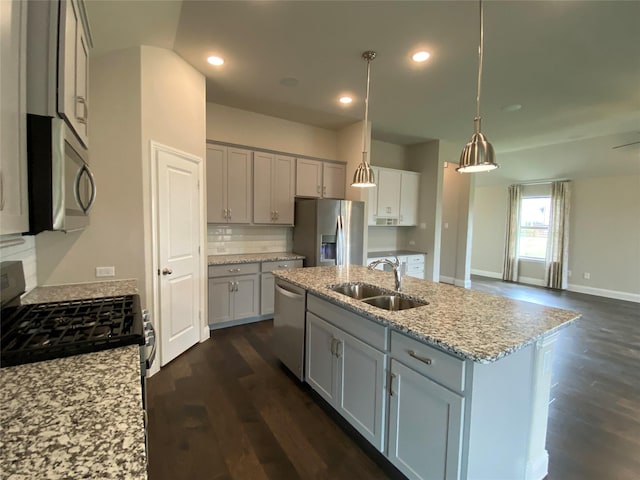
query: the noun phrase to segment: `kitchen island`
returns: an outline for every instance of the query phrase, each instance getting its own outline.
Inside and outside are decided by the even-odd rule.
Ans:
[[[425,301],[428,305],[397,311],[388,311],[335,291],[333,287],[346,284],[367,284],[394,291],[394,274],[370,270],[360,266],[306,268],[273,272],[278,279],[306,290],[305,381],[406,476],[413,479],[445,479],[540,480],[546,476],[548,461],[545,445],[553,350],[559,331],[581,316],[577,313],[413,278],[404,278],[403,295],[411,299]]]
[[[0,440],[0,470],[3,480],[22,480],[38,478],[65,479],[75,478],[143,480],[147,478],[141,384],[139,346],[134,345],[97,352],[0,369],[0,422],[2,429]]]

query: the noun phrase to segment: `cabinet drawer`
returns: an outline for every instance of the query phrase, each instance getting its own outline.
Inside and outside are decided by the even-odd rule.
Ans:
[[[302,260],[286,260],[282,261],[276,261],[262,262],[261,272],[270,272],[274,270],[285,269],[300,268],[304,265]]]
[[[420,264],[424,264],[424,255],[419,254],[421,255],[409,255],[406,257],[408,265]]]
[[[259,273],[260,271],[260,263],[248,263],[246,264],[238,264],[216,265],[208,266],[208,274],[209,278],[227,276],[232,276]]]
[[[387,327],[348,311],[336,305],[312,295],[308,295],[307,302],[307,310],[315,314],[319,317],[338,327],[362,341],[382,351],[387,350]]]
[[[396,331],[391,331],[391,352],[392,356],[411,368],[441,384],[455,391],[460,392],[464,391],[465,364],[464,360],[454,357],[440,350],[408,337]]]
[[[421,263],[415,264],[417,263],[409,263],[407,266],[407,273],[411,274],[412,273],[423,273],[424,271],[424,265]]]

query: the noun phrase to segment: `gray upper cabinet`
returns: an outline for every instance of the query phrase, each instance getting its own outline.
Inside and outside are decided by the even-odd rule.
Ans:
[[[0,5],[1,30],[0,57],[1,64],[0,73],[0,83],[2,90],[2,103],[0,129],[0,234],[20,233],[28,230],[27,170],[26,165],[26,85],[25,81],[26,65],[26,2],[2,1]]]
[[[252,152],[248,150],[208,144],[207,149],[207,223],[223,223],[246,224],[251,223],[252,167]]]
[[[253,222],[259,224],[293,225],[294,213],[295,179],[295,159],[291,157],[259,152],[254,152],[254,191]]]
[[[62,117],[86,149],[89,145],[89,53],[92,43],[84,2],[80,0],[61,0],[59,1],[42,1],[28,2],[28,112],[41,115]]]
[[[296,162],[296,196],[315,198],[325,198],[344,199],[345,195],[346,175],[346,166],[340,163],[326,162],[318,160],[302,159],[298,158]]]

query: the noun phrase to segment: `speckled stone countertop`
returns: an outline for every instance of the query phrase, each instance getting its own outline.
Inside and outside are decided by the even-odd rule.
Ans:
[[[368,252],[367,255],[368,258],[374,258],[391,256],[395,255],[396,256],[419,255],[425,255],[425,253],[416,251],[404,250],[387,250],[383,251],[378,251]]]
[[[132,280],[115,280],[111,281],[61,285],[36,287],[21,299],[21,304],[31,304],[91,298],[96,298],[123,295],[138,294],[136,279]]]
[[[368,283],[392,290],[394,286],[393,274],[360,266],[319,267],[273,271],[274,275],[301,287],[342,307],[392,327],[428,344],[434,345],[457,356],[481,363],[493,362],[567,325],[581,316],[579,313],[511,299],[454,286],[408,277],[404,278],[403,293],[411,297],[428,301],[428,305],[401,311],[386,311],[330,290],[328,286],[349,282]]]
[[[306,257],[293,253],[281,252],[275,253],[260,253],[248,254],[226,255],[212,255],[208,256],[208,265],[216,265],[235,264],[260,262],[277,261],[298,260],[302,260]]]
[[[99,352],[0,369],[0,422],[2,429],[0,440],[0,476],[5,480],[50,479],[116,479],[143,480],[147,478],[139,355],[138,346],[129,346]]]

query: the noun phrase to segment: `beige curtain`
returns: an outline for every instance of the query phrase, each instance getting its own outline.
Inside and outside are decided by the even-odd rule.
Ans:
[[[507,230],[505,246],[505,254],[503,270],[503,280],[516,282],[518,279],[518,242],[519,220],[519,214],[522,194],[520,185],[510,185],[508,191],[509,197],[507,222]]]
[[[545,276],[546,286],[555,289],[566,289],[568,281],[568,251],[569,229],[570,207],[570,196],[571,190],[569,181],[552,182],[550,227],[547,245],[547,250],[545,262],[546,272]]]

